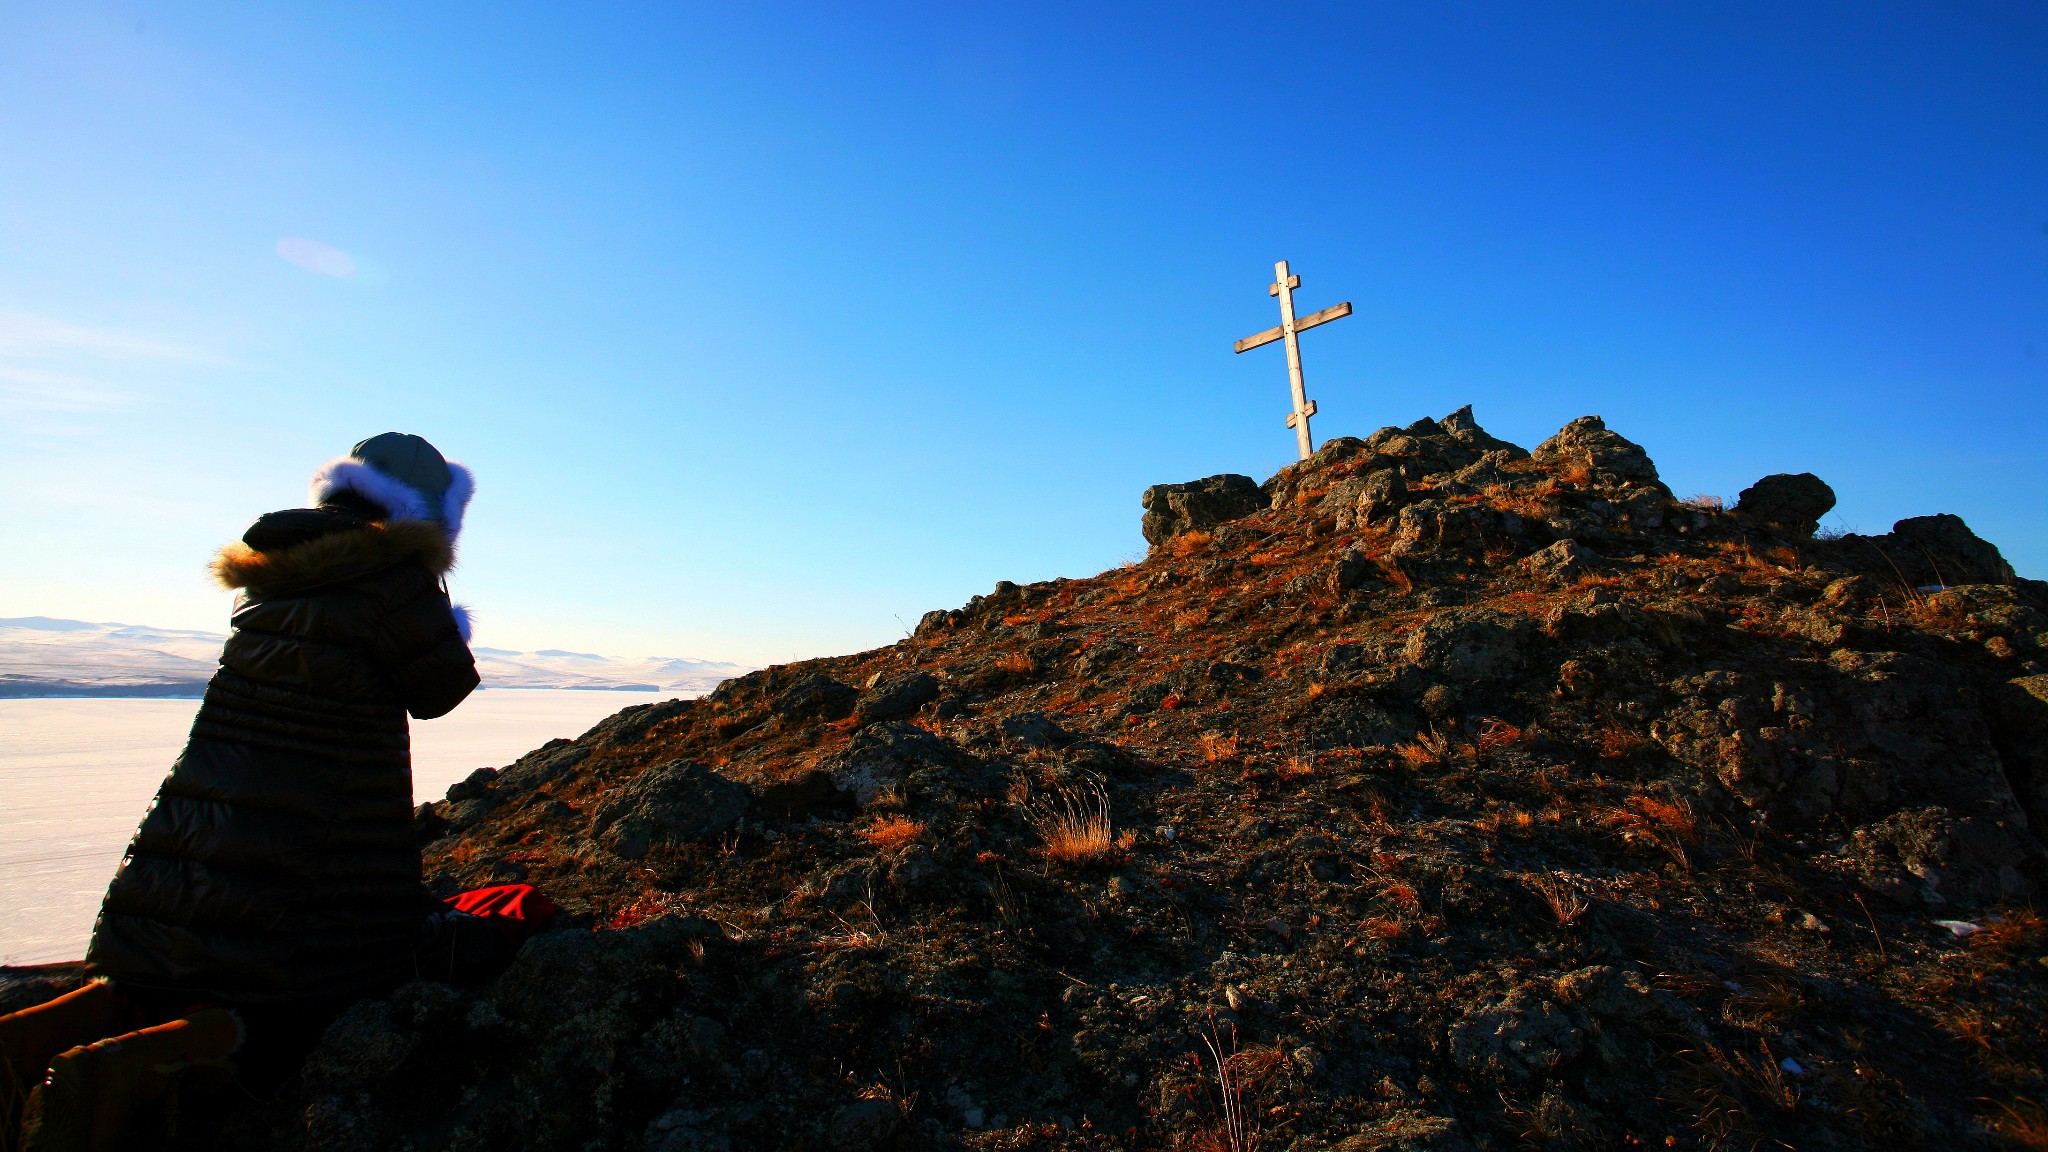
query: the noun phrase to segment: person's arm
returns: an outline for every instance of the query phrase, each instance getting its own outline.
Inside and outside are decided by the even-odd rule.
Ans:
[[[392,606],[384,625],[386,660],[393,685],[411,717],[430,720],[446,714],[463,701],[481,682],[466,640],[466,632],[444,586],[419,569],[417,581],[406,581],[402,595]]]

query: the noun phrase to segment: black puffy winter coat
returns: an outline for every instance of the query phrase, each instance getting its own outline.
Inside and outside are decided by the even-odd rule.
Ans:
[[[413,827],[407,712],[423,720],[448,713],[480,683],[441,578],[453,562],[452,546],[439,526],[416,521],[380,522],[340,506],[270,513],[214,561],[221,583],[241,590],[227,643],[184,750],[149,809],[105,897],[87,958],[97,970],[134,989],[194,994],[248,1004],[298,1002],[358,996],[410,973],[412,944],[425,911],[421,860]]]

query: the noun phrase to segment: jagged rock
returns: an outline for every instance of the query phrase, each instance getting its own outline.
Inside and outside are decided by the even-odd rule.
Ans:
[[[1263,501],[1259,486],[1248,477],[1235,474],[1222,474],[1189,483],[1155,485],[1145,490],[1141,499],[1145,513],[1142,524],[1143,538],[1156,547],[1184,532],[1207,529],[1258,511]]]
[[[1001,730],[1008,739],[1030,748],[1049,748],[1065,743],[1072,737],[1042,712],[1032,711],[1005,718],[1001,721]]]
[[[839,790],[852,796],[861,807],[868,807],[893,796],[900,796],[911,774],[922,767],[942,763],[950,757],[945,742],[914,725],[897,721],[884,721],[859,730],[843,750],[825,759],[821,764]]]
[[[1997,547],[1975,535],[1961,518],[1950,513],[1902,519],[1893,526],[1887,551],[1905,571],[1925,574],[1936,584],[1999,584],[2012,582],[2015,574]]]
[[[667,701],[631,706],[602,721],[577,739],[578,745],[613,747],[636,743],[657,725],[686,714],[699,705],[697,700],[676,699]]]
[[[1353,548],[1345,552],[1330,569],[1330,585],[1332,590],[1339,592],[1351,590],[1379,578],[1381,574],[1373,555],[1361,549]]]
[[[938,696],[939,682],[930,674],[922,670],[913,671],[875,680],[858,698],[854,710],[859,722],[865,724],[880,720],[899,719],[911,715]]]
[[[1474,418],[1472,406],[1467,404],[1445,417],[1440,423],[1442,430],[1463,445],[1484,454],[1503,453],[1508,461],[1526,458],[1530,454],[1518,446],[1486,433]]]
[[[853,713],[860,694],[849,686],[823,674],[811,674],[801,678],[776,696],[773,705],[775,713],[786,720],[801,722],[837,721]]]
[[[1571,539],[1561,539],[1523,559],[1520,563],[1522,570],[1532,577],[1559,584],[1572,583],[1591,569],[1599,560],[1598,555]]]
[[[475,770],[463,779],[449,786],[445,796],[449,802],[460,802],[483,798],[491,793],[493,780],[499,775],[498,769],[490,767],[482,767]]]
[[[1498,1003],[1473,1009],[1449,1030],[1452,1055],[1459,1067],[1474,1073],[1519,1080],[1546,1075],[1578,1054],[1584,1043],[1583,1029],[1571,1014],[1542,996],[1533,985],[1516,989]]]
[[[591,754],[591,748],[585,744],[560,739],[549,741],[540,748],[523,756],[499,773],[494,785],[495,790],[528,790],[563,779]],[[451,790],[450,799],[458,799]]]
[[[752,800],[749,791],[700,764],[685,760],[677,760],[649,769],[612,795],[592,816],[589,833],[615,854],[626,859],[639,859],[656,845],[709,839],[732,829],[745,815]]]
[[[1415,667],[1449,682],[1465,684],[1494,680],[1507,676],[1520,669],[1523,649],[1531,629],[1528,620],[1481,609],[1451,609],[1435,614],[1409,635],[1404,651],[1405,659]]]
[[[1585,416],[1572,421],[1530,453],[1535,461],[1553,466],[1570,463],[1582,464],[1597,477],[1614,482],[1636,481],[1647,483],[1659,483],[1657,470],[1642,447],[1609,430],[1599,416]]]
[[[1734,510],[1739,515],[1801,535],[1813,535],[1821,518],[1836,505],[1836,495],[1827,484],[1811,473],[1767,475],[1741,492]]]

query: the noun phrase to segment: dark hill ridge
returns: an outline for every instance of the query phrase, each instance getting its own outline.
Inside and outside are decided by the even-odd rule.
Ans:
[[[458,992],[423,983],[350,1011],[288,1092],[243,1109],[229,1135],[252,1147],[724,1150],[791,1148],[1408,1149],[2001,1146],[2039,1111],[2048,980],[2042,924],[2027,908],[2044,876],[2039,824],[2048,817],[2048,586],[2022,579],[1954,516],[1910,519],[1885,536],[1812,537],[1834,496],[1811,475],[1767,478],[1734,510],[1672,499],[1644,450],[1586,417],[1529,453],[1485,434],[1466,411],[1326,447],[1263,484],[1228,476],[1146,492],[1147,560],[1088,579],[1000,586],[886,649],[759,670],[704,698],[638,708],[458,786],[419,816],[437,885],[538,882],[572,911],[489,987]]]

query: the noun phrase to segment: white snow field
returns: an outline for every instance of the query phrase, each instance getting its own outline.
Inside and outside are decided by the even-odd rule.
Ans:
[[[82,957],[104,888],[153,795],[183,744],[199,702],[195,699],[67,698],[0,699],[0,964],[42,963]],[[447,718],[412,723],[415,801],[440,798],[449,785],[481,766],[501,767],[553,737],[574,737],[624,707],[698,693],[500,688],[476,692]]]

